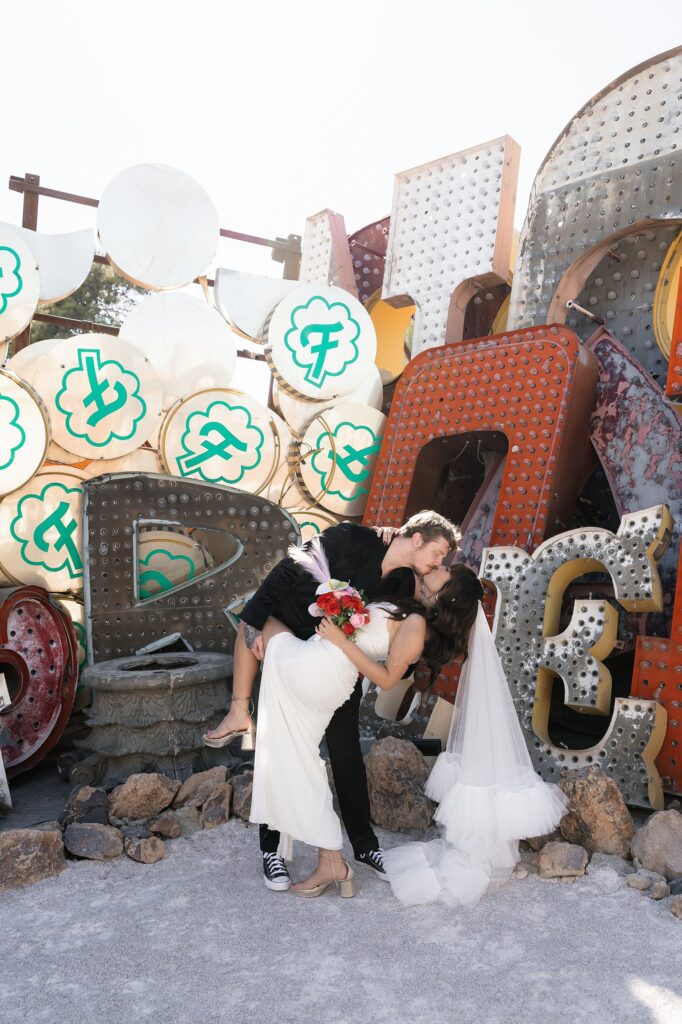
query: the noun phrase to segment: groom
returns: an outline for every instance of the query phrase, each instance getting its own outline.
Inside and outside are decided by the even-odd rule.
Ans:
[[[438,566],[457,544],[459,533],[450,522],[434,511],[423,511],[409,518],[387,545],[373,529],[344,522],[323,532],[321,538],[333,578],[346,581],[364,593],[366,602],[415,597],[415,576],[419,579]],[[223,746],[237,736],[246,734],[252,726],[248,708],[263,649],[261,631],[270,615],[279,619],[304,641],[314,634],[316,622],[307,609],[315,598],[316,582],[288,556],[271,571],[243,610],[235,646],[232,701],[229,712],[217,728],[206,734],[205,741],[209,746]],[[363,683],[359,677],[352,695],[333,715],[325,734],[342,818],[357,861],[385,877],[382,855],[377,838],[371,826],[366,774],[359,739],[359,712]],[[288,890],[291,881],[284,861],[277,853],[281,834],[264,826],[259,827],[265,885],[274,890]]]

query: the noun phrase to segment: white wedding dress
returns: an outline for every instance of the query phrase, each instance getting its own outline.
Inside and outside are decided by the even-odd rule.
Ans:
[[[257,717],[258,729],[250,820],[270,827],[295,840],[327,849],[340,849],[342,845],[341,825],[334,810],[325,764],[319,753],[320,743],[333,714],[351,695],[359,672],[340,649],[316,634],[306,641],[282,632],[269,641],[263,666]],[[357,632],[355,642],[362,651],[376,661],[385,661],[388,652],[389,636],[387,619],[394,606],[385,603],[369,604],[370,622]]]
[[[517,717],[505,675],[481,605],[469,639],[469,653],[460,679],[447,748],[437,759],[426,786],[426,794],[439,804],[434,816],[443,837],[427,843],[409,843],[384,852],[384,862],[394,894],[406,907],[440,900],[451,905],[470,905],[508,880],[518,859],[518,840],[547,834],[556,828],[565,812],[566,799],[557,786],[545,783],[534,770]]]

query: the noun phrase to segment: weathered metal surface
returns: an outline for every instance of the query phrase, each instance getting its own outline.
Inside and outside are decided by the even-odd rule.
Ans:
[[[682,47],[677,47],[628,71],[591,98],[569,122],[552,147],[536,176],[521,237],[519,261],[514,275],[508,324],[509,329],[566,319],[566,301],[579,295],[584,283],[613,242],[640,227],[645,231],[656,221],[674,221],[682,218],[682,159],[678,148],[682,111],[677,100],[677,86],[682,70]]]
[[[670,634],[669,638],[646,636],[638,636],[632,679],[632,696],[657,700],[666,708],[668,719],[666,735],[656,763],[666,791],[682,795],[682,555],[678,569],[676,593]]]
[[[416,305],[412,352],[416,354],[428,348],[461,338],[469,283],[475,280],[483,284],[508,284],[516,186],[520,150],[512,138],[504,137],[409,170],[396,175],[382,298],[394,305]]]
[[[45,590],[39,587],[23,587],[10,590],[0,590],[0,670],[5,676],[10,695],[10,704],[0,710],[0,746],[9,778],[38,764],[60,738],[72,711],[78,677],[78,643],[69,617],[58,608]]]
[[[349,245],[343,216],[326,208],[314,215],[307,218],[303,242],[299,275],[299,281],[309,283],[325,283],[338,286],[357,297],[357,289]]]
[[[76,766],[74,777],[113,786],[135,771],[156,770],[181,778],[215,763],[234,762],[235,758],[226,750],[223,758],[210,755],[202,743],[202,734],[221,720],[227,700],[228,680],[232,670],[232,658],[218,653],[190,654],[159,653],[102,662],[83,671],[84,683],[93,691],[92,707],[86,711],[86,721],[90,728],[89,735],[75,744],[91,755]]]
[[[366,226],[349,236],[349,240],[358,297],[365,304],[375,292],[382,287],[390,221],[390,216]]]
[[[85,586],[89,663],[127,656],[159,636],[179,632],[195,649],[231,653],[235,637],[224,610],[239,604],[299,537],[299,527],[285,510],[262,498],[224,487],[170,477],[124,473],[100,477],[85,483],[84,544],[88,571]],[[189,580],[180,587],[142,599],[139,593],[137,548],[140,527],[152,525],[160,529],[180,527],[203,533],[204,537],[222,540],[231,554],[197,579]]]
[[[604,736],[599,743],[587,749],[564,749],[554,744],[549,734],[549,707],[554,676],[563,682],[565,706],[582,712],[608,716],[611,708],[611,675],[603,662],[614,646],[617,628],[617,608],[603,599],[574,601],[570,624],[559,633],[562,600],[568,583],[588,572],[605,571],[611,577],[615,599],[630,612],[661,608],[662,589],[655,565],[670,536],[670,516],[664,505],[624,515],[617,535],[602,529],[574,530],[551,538],[530,555],[518,548],[489,548],[484,555],[480,574],[497,586],[496,643],[534,766],[546,780],[556,782],[563,768],[581,768],[595,763],[614,779],[628,803],[660,809],[663,805],[661,781],[654,764],[664,738],[666,717],[665,708],[653,701],[617,698]]]
[[[429,350],[411,362],[397,385],[368,501],[365,522],[400,526],[413,493],[420,507],[430,507],[440,472],[450,460],[449,448],[443,445],[440,465],[430,467],[431,487],[425,487],[414,477],[419,457],[430,442],[478,431],[504,434],[509,445],[500,494],[488,543],[513,543],[531,551],[575,501],[580,456],[587,443],[587,431],[597,373],[596,361],[566,328],[548,327]],[[440,508],[446,516],[450,509]]]
[[[576,301],[603,321],[605,329],[622,343],[636,361],[663,387],[666,375],[667,361],[656,340],[654,328],[653,305],[657,282],[666,253],[679,230],[678,226],[658,225],[613,242],[585,283]],[[595,331],[593,322],[571,310],[565,322],[586,342]]]
[[[599,361],[598,396],[591,427],[591,440],[609,481],[615,502],[620,514],[664,502],[669,508],[675,524],[672,542],[659,567],[664,595],[664,607],[661,615],[650,616],[646,630],[653,635],[667,635],[672,612],[682,524],[682,422],[673,408],[665,400],[661,389],[624,346],[601,327],[587,343]]]

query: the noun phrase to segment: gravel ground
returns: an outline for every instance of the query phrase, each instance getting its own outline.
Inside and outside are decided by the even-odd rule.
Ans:
[[[516,881],[475,908],[455,911],[439,905],[412,910],[399,909],[385,883],[358,867],[356,898],[347,901],[330,894],[309,902],[265,890],[260,877],[256,831],[235,818],[225,826],[170,842],[166,860],[148,867],[125,858],[106,864],[72,861],[61,875],[16,892],[0,894],[0,1019],[3,1023],[118,1024],[125,1020],[190,1024],[194,1022],[374,1024],[405,1021],[423,1024],[544,1024],[555,1021],[598,1024],[674,1024],[682,1022],[682,925],[663,904],[615,884],[615,875],[586,877],[570,885],[530,877]],[[16,812],[2,820],[2,827],[18,827],[52,815],[68,790],[45,771],[13,785]],[[302,878],[311,864],[312,855],[300,847],[292,874]],[[383,835],[386,847],[402,841],[401,836]]]

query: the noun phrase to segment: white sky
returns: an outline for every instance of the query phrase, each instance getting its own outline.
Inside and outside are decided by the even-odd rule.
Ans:
[[[20,223],[21,197],[7,189],[9,174],[39,173],[43,185],[98,198],[112,176],[133,163],[160,162],[183,168],[206,188],[218,209],[221,226],[269,237],[303,231],[306,216],[328,206],[344,215],[349,232],[390,213],[394,173],[507,133],[522,146],[516,225],[522,223],[533,177],[547,150],[568,119],[599,89],[630,67],[678,43],[682,27],[680,0],[573,0],[569,3],[503,0],[466,4],[436,0],[251,0],[245,3],[207,0],[1,0],[0,71],[3,98],[0,161],[0,219]],[[39,230],[64,232],[95,224],[95,211],[41,198]],[[270,261],[268,249],[222,242],[219,264],[281,276],[281,266]]]

